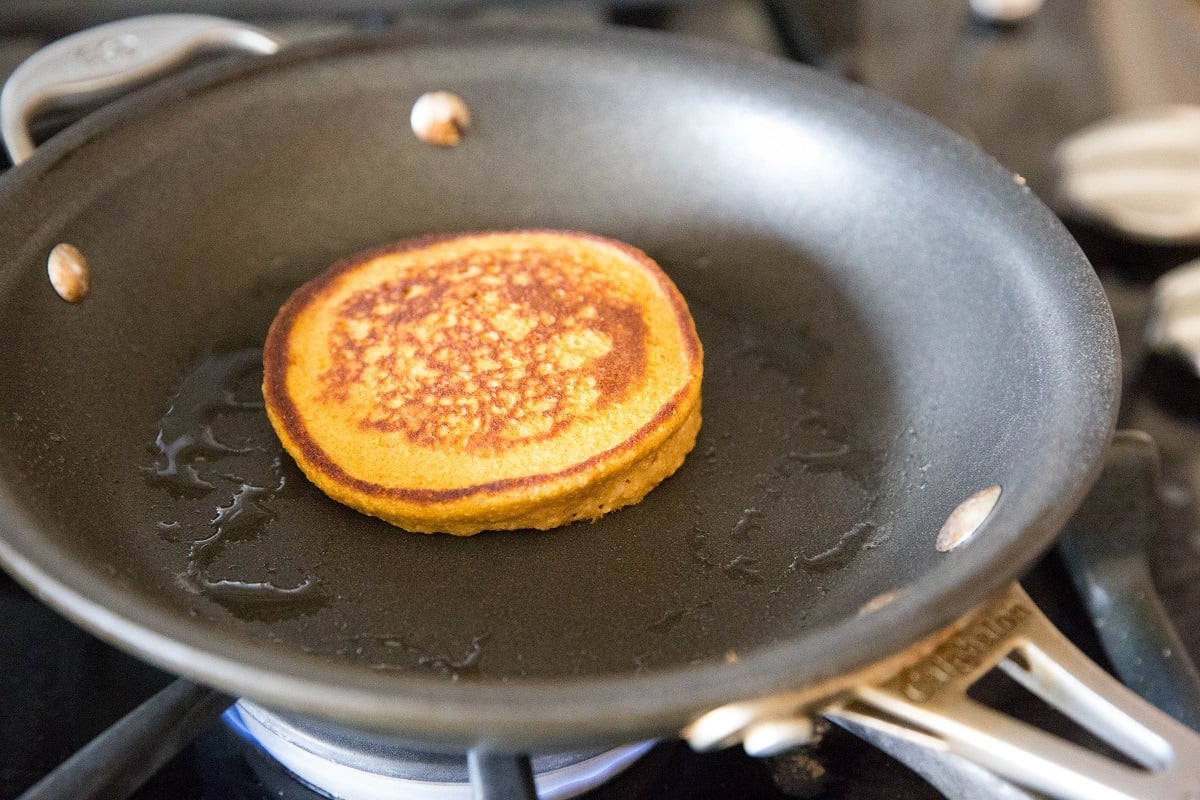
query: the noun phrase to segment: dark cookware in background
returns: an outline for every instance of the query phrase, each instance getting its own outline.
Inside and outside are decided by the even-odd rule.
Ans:
[[[1000,591],[1049,544],[1095,474],[1115,416],[1118,361],[1110,314],[1089,266],[1057,222],[1010,174],[951,134],[879,97],[810,71],[721,48],[640,35],[462,31],[320,44],[254,63],[211,66],[123,99],[63,133],[0,182],[0,332],[0,442],[0,560],[39,596],[90,630],[172,671],[278,709],[432,744],[532,751],[688,733],[695,744],[744,739],[763,751],[800,739],[805,717],[832,702],[859,720],[870,717],[872,679],[1000,625],[1024,599]],[[256,350],[277,307],[293,288],[344,254],[417,233],[529,226],[586,229],[637,244],[659,261],[687,296],[705,346],[704,429],[684,468],[635,508],[554,532],[451,538],[407,535],[327,501],[282,455],[257,402]],[[452,89],[468,102],[475,123],[461,147],[435,150],[412,137],[407,114],[417,95]],[[1116,735],[1153,774],[1114,766],[1100,780],[1187,780],[1170,769],[1172,748],[1195,747],[1170,722],[1145,719],[1159,734]],[[46,254],[61,241],[78,246],[92,265],[92,293],[78,306],[62,302],[44,279]],[[933,543],[948,514],[975,491],[1002,487],[995,509],[968,543],[943,553]],[[981,649],[1022,643],[1024,616]],[[945,628],[994,597],[983,621]]]

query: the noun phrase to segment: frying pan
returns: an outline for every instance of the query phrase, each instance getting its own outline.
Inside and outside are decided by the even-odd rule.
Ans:
[[[740,741],[753,753],[799,742],[816,712],[911,728],[1037,787],[1071,797],[1128,797],[1191,784],[1178,763],[1197,747],[1182,728],[1117,689],[1108,704],[1068,688],[1100,681],[1099,668],[1077,662],[1010,582],[1048,546],[1095,476],[1117,409],[1118,359],[1112,319],[1089,264],[1052,215],[997,163],[917,114],[816,72],[703,43],[626,32],[595,34],[467,29],[320,43],[248,63],[215,63],[136,92],[58,135],[0,181],[0,386],[0,561],[33,592],[82,626],[159,666],[280,711],[421,742],[525,752],[684,733],[698,748]],[[408,535],[328,501],[280,452],[257,398],[258,348],[276,309],[293,289],[343,255],[418,233],[525,227],[581,229],[629,241],[657,259],[687,297],[705,348],[704,427],[684,466],[637,506],[561,530],[456,537]],[[973,707],[965,687],[1015,649],[1003,664],[1125,748],[1145,772],[1034,737]],[[458,148],[431,148],[411,135],[407,113],[422,92],[453,90],[470,106],[474,125]],[[91,267],[91,291],[80,304],[63,303],[45,279],[47,253],[63,241],[79,248]],[[963,544],[937,549],[938,531],[965,499],[996,486],[1000,495]]]

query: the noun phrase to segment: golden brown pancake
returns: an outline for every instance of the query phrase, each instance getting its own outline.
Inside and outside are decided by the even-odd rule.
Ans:
[[[310,479],[335,500],[411,531],[467,535],[489,529],[550,528],[635,503],[679,466],[693,446],[700,423],[701,346],[684,300],[672,282],[648,256],[629,245],[586,233],[520,231],[427,237],[401,242],[347,258],[301,287],[284,304],[270,328],[264,351],[264,394],[268,416],[286,448]]]

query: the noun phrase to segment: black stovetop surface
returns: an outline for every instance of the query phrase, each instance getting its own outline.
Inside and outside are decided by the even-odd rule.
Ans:
[[[889,93],[967,134],[1009,167],[1028,177],[1035,191],[1049,191],[1049,152],[1062,137],[1130,102],[1128,86],[1118,98],[1110,86],[1112,41],[1103,41],[1093,18],[1106,4],[1072,0],[1051,0],[1029,26],[998,31],[969,20],[961,3],[945,0],[921,12],[903,12],[886,0],[861,0],[836,6],[787,0],[713,0],[689,5],[641,3],[599,13],[570,11],[570,25],[608,19],[730,39],[741,44],[815,60]],[[46,608],[0,573],[0,798],[14,797],[172,678],[92,638]],[[1116,315],[1128,378],[1121,425],[1149,431],[1163,452],[1161,493],[1163,524],[1148,540],[1148,557],[1159,592],[1193,657],[1200,660],[1200,535],[1197,531],[1197,493],[1200,488],[1200,381],[1174,366],[1145,356],[1139,342],[1153,278],[1199,253],[1200,249],[1138,246],[1086,227],[1072,228],[1102,277]],[[587,796],[591,798],[753,798],[814,797],[859,800],[941,797],[929,785],[890,758],[834,727],[816,747],[768,760],[749,759],[737,748],[700,756],[678,742],[665,742],[618,780]],[[217,722],[137,792],[136,798],[317,798],[219,722]],[[1103,659],[1094,632],[1058,556],[1051,552],[1022,582],[1053,620],[1091,656]],[[0,14],[0,23],[21,24],[7,38],[0,26],[0,69],[9,69],[40,40],[35,25],[51,18],[19,2]],[[1036,722],[1044,710],[1021,692],[998,698],[1013,713]],[[1196,30],[1196,49],[1158,60],[1181,73],[1200,63],[1200,30]],[[51,3],[55,35],[70,27],[71,3]],[[285,16],[266,23],[309,36],[315,24]],[[389,15],[368,14],[369,25],[389,24],[402,4],[386,3]],[[81,16],[104,17],[103,4],[80,3]],[[1169,24],[1174,2],[1153,0],[1157,13]],[[1168,84],[1193,87],[1200,100],[1200,82],[1173,77]],[[316,22],[344,28],[345,18]]]

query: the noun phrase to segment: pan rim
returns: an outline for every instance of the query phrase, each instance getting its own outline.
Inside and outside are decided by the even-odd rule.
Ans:
[[[726,703],[763,697],[859,670],[931,634],[1010,582],[1049,546],[1098,473],[1102,451],[1115,426],[1120,379],[1114,325],[1093,275],[1089,285],[1085,257],[1048,210],[1031,198],[1029,214],[1054,235],[1087,291],[1079,293],[1081,306],[1107,340],[1093,343],[1111,356],[1097,371],[1094,393],[1087,401],[1097,417],[1076,449],[1085,457],[1054,491],[1043,492],[1041,512],[989,560],[967,572],[946,568],[931,575],[918,592],[909,592],[876,613],[808,631],[803,637],[748,654],[735,664],[708,664],[673,668],[643,675],[587,677],[550,681],[452,683],[439,678],[409,675],[374,680],[353,667],[324,663],[190,624],[110,586],[89,584],[89,574],[38,532],[12,487],[0,483],[0,561],[26,588],[77,624],[152,663],[227,692],[248,696],[266,705],[374,729],[398,731],[424,739],[470,744],[483,741],[531,745],[572,741],[625,741],[646,736],[674,735],[696,715]],[[1010,174],[955,135],[883,97],[794,64],[716,44],[645,32],[607,31],[603,35],[494,29],[446,32],[412,32],[344,42],[320,42],[250,63],[213,65],[148,88],[99,111],[43,146],[28,162],[0,179],[0,206],[75,150],[147,108],[178,102],[246,76],[287,67],[304,60],[368,50],[471,41],[557,47],[598,45],[630,54],[712,59],[790,81],[802,78],[857,97],[872,110],[882,108],[932,132],[943,146],[966,152],[1002,179]],[[823,653],[820,659],[805,657],[814,650]]]

